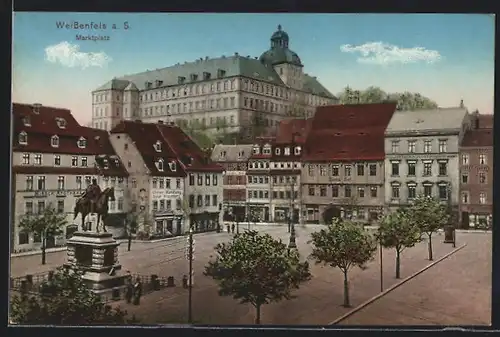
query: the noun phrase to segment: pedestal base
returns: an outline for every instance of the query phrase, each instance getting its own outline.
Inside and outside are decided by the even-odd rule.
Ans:
[[[121,267],[118,261],[118,249],[119,243],[114,240],[111,233],[81,232],[75,232],[72,238],[67,241],[68,260],[65,266],[71,268],[77,268],[84,271],[83,279],[87,286],[96,293],[107,298],[116,297],[120,297],[126,286],[125,284],[128,276],[122,272]]]

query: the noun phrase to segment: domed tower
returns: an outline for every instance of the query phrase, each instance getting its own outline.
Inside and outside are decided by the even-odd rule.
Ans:
[[[290,87],[301,90],[303,87],[303,74],[302,70],[303,66],[299,57],[297,54],[289,49],[289,37],[287,33],[283,31],[281,25],[278,25],[277,31],[273,33],[270,39],[271,44],[269,50],[265,52],[260,56],[260,60],[262,63],[273,67],[285,84]]]

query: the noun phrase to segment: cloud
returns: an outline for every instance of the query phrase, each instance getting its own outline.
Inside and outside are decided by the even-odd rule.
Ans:
[[[345,53],[357,53],[361,55],[357,60],[360,63],[384,65],[395,63],[403,63],[403,64],[420,62],[433,63],[440,61],[442,57],[438,51],[434,50],[430,50],[423,47],[403,48],[393,45],[381,42],[369,42],[361,45],[354,45],[346,44],[341,46],[340,50]]]
[[[66,67],[78,67],[84,69],[90,67],[103,67],[113,59],[103,51],[95,53],[95,52],[80,52],[80,46],[76,44],[72,44],[66,41],[63,41],[58,44],[52,45],[45,48],[45,58],[48,62],[55,63],[59,63]]]

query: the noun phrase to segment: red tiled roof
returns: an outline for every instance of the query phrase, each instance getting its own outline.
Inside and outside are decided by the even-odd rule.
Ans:
[[[300,144],[305,142],[307,134],[311,126],[312,118],[308,119],[293,119],[280,121],[277,129],[276,138],[274,142],[276,144],[290,144],[292,141],[292,135],[296,134],[294,141],[295,143]]]
[[[96,155],[117,156],[109,139],[109,135],[106,131],[102,130],[85,127],[79,124],[68,109],[49,107],[41,105],[36,113],[33,105],[13,103],[14,132],[13,143],[13,151],[63,154],[86,155]],[[104,175],[110,175],[123,177],[129,175],[120,160],[119,165],[111,167]],[[27,145],[19,144],[19,133],[23,131],[27,133]],[[56,135],[59,139],[59,143],[57,147],[52,147],[51,142],[51,137]],[[82,136],[86,141],[86,145],[82,149],[78,145],[78,141]],[[59,127],[57,123],[57,119],[62,119],[66,122],[64,128]],[[74,168],[68,168],[69,172],[76,172]],[[61,167],[54,170],[65,170],[65,168]],[[88,168],[91,170],[95,173],[95,168]]]
[[[468,130],[464,136],[461,147],[493,147],[493,129],[478,129],[476,130]]]
[[[478,120],[478,128],[481,129],[492,129],[494,125],[494,115],[492,114],[477,114],[476,117]]]
[[[391,119],[396,107],[396,103],[382,103],[378,104],[340,105],[324,106],[318,107],[311,123],[311,127],[306,140],[303,157],[303,161],[345,161],[368,160],[383,160],[385,156],[384,145],[384,132]]]
[[[211,154],[206,151],[203,151],[180,127],[171,125],[161,124],[156,124],[158,129],[178,159],[184,167],[187,172],[221,172],[225,169],[220,165],[212,161],[210,157]]]
[[[113,133],[125,133],[131,138],[142,157],[146,165],[153,176],[166,176],[185,177],[187,171],[191,172],[198,171],[222,172],[224,168],[212,162],[207,154],[200,149],[179,127],[162,124],[145,123],[132,121],[123,121],[110,131]],[[154,163],[161,158],[164,160],[164,171],[159,171]],[[176,171],[172,171],[167,163],[176,161]],[[161,146],[161,151],[157,152],[154,146],[158,141]]]

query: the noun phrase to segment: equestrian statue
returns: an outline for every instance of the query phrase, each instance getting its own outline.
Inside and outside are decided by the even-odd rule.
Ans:
[[[114,201],[115,199],[113,187],[107,188],[101,191],[96,179],[93,179],[92,182],[76,202],[74,209],[74,220],[80,212],[82,216],[82,231],[92,231],[91,225],[86,229],[85,220],[88,214],[95,213],[97,214],[97,219],[96,232],[99,233],[100,225],[102,220],[102,228],[104,232],[107,232],[104,220],[108,214],[108,201]]]

